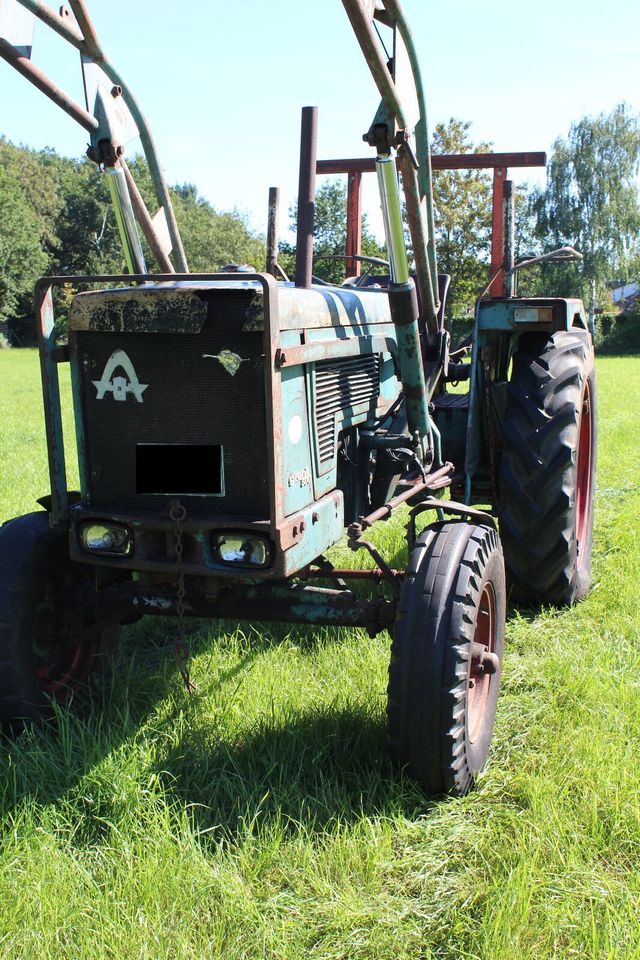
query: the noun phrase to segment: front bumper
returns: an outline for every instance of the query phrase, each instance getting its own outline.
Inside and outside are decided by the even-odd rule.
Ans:
[[[339,540],[344,531],[343,492],[336,490],[274,527],[268,519],[247,520],[239,516],[186,516],[180,525],[183,546],[182,569],[185,576],[232,579],[245,581],[268,580],[282,580],[294,575],[322,554],[328,545]],[[108,510],[76,504],[70,510],[70,556],[77,562],[115,569],[166,575],[171,580],[178,574],[178,559],[176,551],[177,526],[169,515],[169,502],[166,510],[160,513]],[[236,533],[268,539],[271,551],[271,564],[266,567],[233,565],[219,560],[214,545],[214,537],[222,532]],[[128,556],[118,557],[89,552],[82,547],[79,532],[83,524],[103,522],[127,527],[133,534],[133,547]]]

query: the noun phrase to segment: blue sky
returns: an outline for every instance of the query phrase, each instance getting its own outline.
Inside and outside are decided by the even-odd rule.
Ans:
[[[88,7],[106,52],[131,86],[149,120],[169,182],[191,181],[217,209],[241,209],[255,228],[265,229],[268,186],[281,186],[285,206],[295,197],[301,106],[319,105],[319,158],[363,156],[370,150],[361,141],[379,100],[340,0],[224,0],[187,0],[171,5],[153,0],[88,0]],[[538,0],[534,3],[404,0],[404,9],[416,39],[425,81],[430,125],[454,116],[471,122],[473,139],[492,142],[495,150],[550,150],[554,138],[566,135],[573,119],[610,110],[623,99],[640,114],[640,4],[635,0],[611,0],[607,5],[590,0]],[[13,141],[37,147],[49,146],[76,157],[84,151],[86,134],[0,60],[0,132]],[[81,100],[80,72],[74,52],[38,25],[33,60]],[[535,179],[535,174],[523,172],[519,179]],[[366,193],[373,200],[374,184]]]

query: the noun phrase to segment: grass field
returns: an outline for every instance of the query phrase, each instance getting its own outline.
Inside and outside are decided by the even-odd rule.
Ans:
[[[57,730],[34,730],[0,746],[0,957],[25,960],[123,958],[271,958],[281,960],[476,958],[515,960],[527,958],[640,958],[640,617],[639,588],[640,359],[610,358],[599,360],[600,436],[593,593],[573,611],[511,612],[492,761],[472,796],[429,803],[408,781],[393,778],[385,757],[385,690],[389,640],[385,633],[372,641],[364,633],[193,622],[190,636],[198,694],[188,699],[171,660],[171,623],[142,622],[128,629],[113,679],[96,690],[89,714],[61,710]],[[30,351],[0,351],[0,519],[31,510],[47,486],[36,355]],[[386,540],[399,549],[403,530],[400,524],[384,530]]]

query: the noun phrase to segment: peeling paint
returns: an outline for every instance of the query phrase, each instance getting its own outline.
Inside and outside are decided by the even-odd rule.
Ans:
[[[157,287],[141,288],[79,293],[74,299],[70,309],[69,322],[72,330],[90,330],[100,332],[122,332],[199,333],[204,323],[207,311],[206,303],[192,292],[179,289],[164,290]]]
[[[155,596],[144,596],[139,599],[141,599],[143,606],[153,609],[162,610],[166,610],[171,609],[174,605],[173,601],[167,598]]]
[[[262,292],[254,294],[246,312],[246,321],[242,328],[243,332],[250,332],[264,330],[264,301]]]

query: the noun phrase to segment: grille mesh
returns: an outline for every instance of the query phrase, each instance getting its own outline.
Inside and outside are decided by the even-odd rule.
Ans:
[[[112,505],[133,509],[162,509],[171,497],[136,493],[136,447],[137,443],[184,444],[220,444],[223,449],[225,496],[184,496],[180,498],[191,513],[240,514],[251,517],[269,516],[263,345],[261,332],[241,333],[251,295],[217,293],[209,302],[207,320],[199,334],[95,332],[77,332],[77,345],[81,367],[87,455],[87,483],[91,505]],[[117,349],[126,351],[141,384],[148,384],[140,404],[130,394],[125,401],[116,401],[110,391],[99,401],[93,381],[101,379],[110,355]],[[231,376],[217,359],[201,355],[218,354],[227,349],[244,359],[235,375]]]
[[[319,361],[315,367],[314,413],[316,424],[319,463],[323,465],[333,460],[335,455],[336,423],[336,414],[348,407],[355,413],[365,411],[371,406],[375,411],[375,403],[380,391],[380,356],[375,354],[333,361]]]

